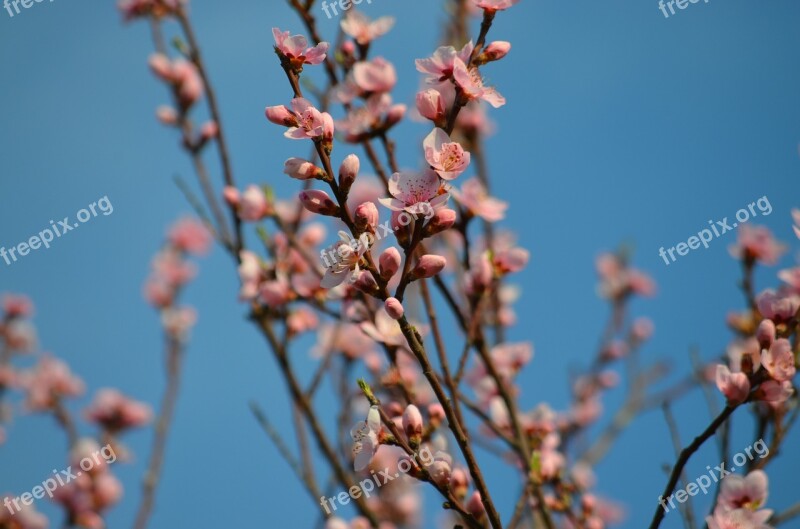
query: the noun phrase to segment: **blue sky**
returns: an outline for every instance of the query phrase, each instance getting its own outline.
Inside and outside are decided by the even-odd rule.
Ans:
[[[587,364],[608,312],[595,293],[594,257],[625,242],[636,247],[635,263],[652,274],[660,287],[657,298],[635,303],[635,312],[653,317],[657,334],[643,352],[645,360],[672,359],[677,377],[687,369],[689,348],[697,348],[706,359],[719,354],[731,337],[724,325],[728,310],[742,307],[737,263],[728,256],[731,233],[667,267],[657,253],[766,195],[775,211],[762,219],[780,238],[792,242],[790,208],[798,206],[800,119],[800,4],[794,1],[710,0],[664,18],[655,0],[586,1],[523,0],[512,12],[499,15],[491,37],[513,42],[512,54],[486,71],[510,104],[492,113],[499,133],[487,142],[495,193],[512,204],[504,225],[516,231],[532,256],[529,268],[517,277],[524,294],[516,309],[521,319],[509,339],[534,341],[537,356],[521,378],[526,407],[545,399],[559,409],[567,403],[567,368]],[[115,209],[9,267],[0,261],[0,291],[26,292],[36,302],[39,333],[43,347],[66,359],[91,388],[113,385],[142,400],[155,403],[163,386],[158,316],[142,301],[141,285],[169,222],[191,211],[171,179],[193,175],[173,133],[155,123],[154,108],[168,101],[166,92],[150,75],[145,61],[151,50],[146,24],[123,25],[111,2],[58,1],[38,3],[12,18],[0,10],[0,141],[3,165],[0,187],[1,244],[8,248],[106,195]],[[270,418],[288,431],[291,424],[278,371],[236,297],[238,283],[229,259],[217,250],[204,262],[187,298],[201,314],[188,357],[178,412],[152,527],[205,526],[218,515],[228,525],[310,526],[320,515],[250,415],[247,404],[253,398],[270,410]],[[307,153],[263,119],[263,106],[287,103],[289,92],[271,49],[271,27],[300,31],[301,25],[281,1],[238,0],[231,2],[193,2],[193,17],[220,100],[239,183],[271,183],[283,197],[295,188],[280,172],[283,159]],[[660,467],[674,460],[662,414],[655,412],[642,417],[598,468],[602,493],[628,504],[630,519],[623,527],[640,528],[651,515],[666,478]],[[428,1],[375,0],[363,8],[369,16],[396,15],[397,27],[373,49],[393,61],[400,77],[394,99],[411,104],[419,80],[412,59],[429,55],[436,45],[443,12]],[[64,441],[46,417],[20,417],[0,453],[0,490],[28,491],[64,462]],[[130,525],[151,435],[149,428],[127,438],[137,457],[133,464],[116,468],[127,489],[126,500],[109,514],[110,527]],[[800,467],[797,454],[788,452],[769,470],[773,485],[769,505],[780,510],[798,499],[791,486]],[[701,393],[694,391],[674,407],[686,443],[709,421]],[[401,165],[416,166],[426,128],[411,121],[396,129]],[[482,452],[500,508],[510,513],[517,483]],[[733,450],[750,446],[752,426],[745,414],[736,414]],[[711,444],[688,467],[691,477],[720,462]],[[775,285],[773,270],[760,271],[757,286]],[[799,246],[797,239],[781,266],[793,264]],[[323,33],[333,35],[337,21],[321,19]],[[662,527],[680,528],[680,519],[669,514]],[[294,354],[299,366],[311,365],[300,347]],[[605,402],[611,409],[621,398],[613,392]],[[797,446],[797,433],[786,444]]]

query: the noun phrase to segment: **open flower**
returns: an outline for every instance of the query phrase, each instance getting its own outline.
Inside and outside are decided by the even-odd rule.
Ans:
[[[451,193],[457,201],[467,208],[469,212],[480,217],[489,222],[496,222],[503,219],[508,206],[506,202],[493,197],[489,196],[486,189],[479,179],[474,177],[464,181],[460,191],[455,188],[451,189]]]
[[[731,404],[739,404],[743,402],[747,399],[750,389],[750,383],[746,374],[740,372],[736,373],[731,373],[727,366],[720,364],[716,366],[716,384],[719,389]]]
[[[357,279],[361,271],[359,265],[361,258],[369,247],[369,235],[365,233],[361,235],[356,243],[346,232],[340,230],[339,235],[341,240],[329,248],[327,254],[333,256],[333,261],[327,269],[321,283],[321,288],[330,289],[342,284],[346,278],[350,275],[350,281],[353,282]]]
[[[732,510],[735,509],[744,508],[754,511],[765,504],[768,494],[768,482],[767,475],[761,470],[757,470],[749,473],[746,477],[738,475],[730,475],[722,482],[718,501],[718,505]]]
[[[466,170],[470,163],[470,153],[465,151],[459,143],[451,141],[449,135],[443,130],[437,127],[424,139],[423,146],[426,160],[442,179],[452,180]]]
[[[739,227],[737,244],[732,245],[729,250],[732,257],[739,259],[757,261],[767,265],[775,265],[786,249],[785,245],[778,242],[767,227],[763,226],[755,226],[743,224]]]
[[[464,65],[469,61],[474,48],[473,42],[469,41],[459,52],[453,46],[443,46],[438,48],[430,58],[418,59],[415,61],[417,70],[422,73],[430,75],[427,80],[430,84],[438,83],[451,78],[455,67],[455,63],[458,58]]]
[[[763,351],[761,359],[762,364],[772,377],[778,382],[791,381],[794,377],[796,373],[795,362],[791,344],[787,339],[777,339],[768,350]]]
[[[747,509],[741,509],[729,510],[723,507],[718,506],[715,510],[713,516],[708,516],[706,519],[709,529],[773,529],[765,522],[772,516],[773,510],[766,509],[754,512]]]
[[[483,79],[479,71],[476,67],[469,67],[460,59],[456,59],[453,72],[453,76],[457,84],[462,90],[469,100],[484,100],[495,108],[499,108],[505,104],[506,100],[495,88],[485,86]]]
[[[476,6],[485,10],[490,11],[498,11],[508,9],[520,1],[518,0],[473,0]]]
[[[270,107],[266,109],[267,118],[274,123],[289,127],[284,136],[291,139],[310,139],[315,140],[319,139],[332,140],[334,131],[334,123],[332,117],[326,112],[321,112],[313,106],[311,102],[303,98],[294,98],[291,103],[291,109],[284,106]]]
[[[354,427],[350,432],[353,440],[352,452],[354,459],[354,471],[360,471],[366,468],[376,453],[380,445],[378,435],[380,433],[381,423],[379,410],[377,406],[372,406],[368,413],[367,419]]]
[[[430,214],[431,208],[436,209],[444,205],[449,198],[449,194],[441,185],[439,177],[433,170],[427,169],[421,172],[405,172],[393,173],[388,186],[389,191],[394,198],[379,198],[380,203],[394,211],[405,211],[412,214]]]
[[[282,32],[276,26],[272,31],[276,43],[275,48],[280,54],[290,60],[295,68],[302,68],[302,64],[309,64],[313,65],[318,64],[325,60],[327,51],[329,46],[328,42],[322,42],[313,47],[308,47],[308,42],[305,36],[299,35],[290,36],[290,31]]]
[[[354,38],[359,45],[365,46],[375,39],[389,32],[394,25],[395,21],[394,17],[387,16],[379,18],[373,21],[361,12],[354,10],[350,10],[340,24],[344,33]]]

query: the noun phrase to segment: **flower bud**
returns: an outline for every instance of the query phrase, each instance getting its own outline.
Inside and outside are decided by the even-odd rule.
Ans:
[[[386,311],[391,318],[395,320],[399,320],[404,314],[404,309],[401,302],[393,297],[389,297],[386,301],[384,305]]]
[[[446,260],[443,256],[427,254],[420,257],[416,266],[411,273],[411,279],[413,280],[433,277],[442,271],[446,264]]]
[[[178,115],[175,109],[167,105],[159,106],[156,111],[156,115],[158,119],[162,124],[167,125],[175,125],[178,120]]]
[[[455,224],[456,218],[456,211],[448,208],[440,208],[434,215],[425,227],[423,234],[424,237],[429,237],[451,228]]]
[[[279,106],[267,107],[265,111],[266,116],[269,121],[275,124],[287,127],[296,127],[298,124],[296,117],[286,106],[281,105]]]
[[[452,471],[450,482],[450,487],[454,494],[459,499],[463,499],[468,492],[469,486],[469,479],[464,469],[460,468],[457,468]]]
[[[169,82],[173,82],[172,66],[169,58],[162,54],[156,53],[149,58],[149,65],[154,74],[163,80]]]
[[[429,466],[428,470],[433,480],[441,486],[447,485],[450,482],[452,470],[452,458],[445,452],[440,451],[435,454],[434,462]]]
[[[201,141],[205,142],[211,139],[216,138],[219,132],[219,127],[215,121],[208,121],[201,126],[200,133]]]
[[[773,321],[769,319],[763,319],[759,325],[756,332],[756,337],[762,349],[770,349],[776,337],[776,327]]]
[[[435,428],[442,424],[446,418],[446,414],[441,404],[437,403],[429,404],[427,411],[431,425]]]
[[[236,207],[239,205],[241,198],[240,193],[238,189],[232,186],[225,186],[223,190],[223,197],[226,203],[232,206]]]
[[[357,176],[360,168],[360,160],[356,155],[352,154],[343,159],[339,172],[339,184],[341,192],[345,195],[347,195]]]
[[[396,104],[389,108],[386,116],[385,125],[387,128],[392,126],[396,124],[402,120],[405,115],[407,108],[405,104]]]
[[[466,510],[476,518],[476,519],[481,520],[485,517],[485,510],[483,502],[481,497],[478,491],[474,491],[470,497],[466,505]]]
[[[411,404],[405,410],[402,418],[403,428],[412,448],[416,448],[420,443],[422,439],[423,425],[423,419],[419,409],[415,405]],[[399,302],[394,298],[390,298],[386,301],[388,306],[390,300],[394,300],[399,306]]]
[[[488,45],[478,57],[475,62],[479,65],[489,62],[499,60],[505,57],[511,49],[511,44],[506,41],[493,41]]]
[[[379,258],[379,262],[380,274],[383,279],[389,280],[395,275],[401,266],[402,260],[400,253],[396,247],[392,246],[383,251]]]
[[[283,173],[291,177],[299,180],[318,179],[323,179],[326,174],[324,170],[318,167],[309,161],[299,158],[294,157],[286,160]]]
[[[443,124],[446,118],[446,110],[444,101],[440,93],[434,89],[428,89],[423,91],[418,92],[416,98],[416,106],[418,111],[422,116],[438,125]]]
[[[256,185],[252,185],[247,187],[241,197],[239,212],[239,217],[245,221],[256,222],[268,215],[270,208],[266,197],[262,189]]]
[[[300,192],[299,199],[304,208],[305,208],[313,213],[317,213],[321,215],[332,216],[338,216],[340,212],[339,206],[335,204],[329,195],[323,191],[314,189],[311,189]]]
[[[354,287],[360,291],[370,295],[375,293],[379,290],[376,282],[371,273],[367,271],[362,271],[354,283]]]
[[[344,42],[343,42],[341,46],[341,51],[346,55],[352,56],[355,52],[355,45],[353,41],[348,40]]]
[[[357,207],[354,213],[354,221],[357,229],[363,232],[365,231],[374,232],[378,224],[379,218],[379,213],[376,205],[372,202],[364,202]]]

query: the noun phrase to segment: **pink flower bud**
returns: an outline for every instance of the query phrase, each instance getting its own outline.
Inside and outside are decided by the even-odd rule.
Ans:
[[[446,414],[442,405],[438,403],[434,403],[429,405],[427,409],[431,424],[436,428],[444,422],[446,418]]]
[[[265,115],[270,122],[287,127],[297,127],[298,123],[296,117],[286,106],[281,105],[279,106],[267,107],[265,111]]]
[[[469,479],[467,474],[462,468],[457,468],[452,471],[450,485],[452,491],[457,498],[462,499],[466,496],[469,488]]]
[[[434,89],[429,89],[418,92],[416,98],[416,104],[418,112],[424,117],[438,124],[443,123],[446,115],[445,103],[440,93]]]
[[[149,59],[149,65],[154,74],[163,80],[169,82],[173,82],[172,65],[168,57],[159,53],[155,53]]]
[[[354,283],[354,287],[360,291],[368,294],[372,294],[378,290],[378,286],[375,280],[370,272],[366,271],[362,271]]]
[[[347,40],[341,45],[341,49],[344,54],[347,55],[353,55],[355,52],[355,45],[353,41]]]
[[[483,62],[498,61],[507,55],[511,48],[511,44],[506,41],[493,41],[482,51],[481,58]]]
[[[219,132],[219,127],[215,121],[207,121],[201,128],[200,133],[202,141],[207,141],[213,138],[216,138]]]
[[[339,216],[340,209],[326,192],[314,189],[303,191],[299,194],[299,199],[304,207],[311,212],[329,216]]]
[[[177,123],[178,117],[177,111],[173,108],[169,106],[164,105],[159,107],[156,111],[156,115],[158,119],[162,124],[167,125],[174,125]]]
[[[230,205],[235,207],[239,205],[241,198],[240,193],[238,189],[232,186],[226,186],[223,190],[223,197],[226,203]]]
[[[456,211],[448,208],[440,208],[435,214],[425,228],[424,235],[425,237],[429,237],[451,228],[456,223]]]
[[[250,185],[242,195],[239,212],[239,217],[243,220],[253,222],[261,220],[268,215],[270,209],[265,195],[262,189],[255,185]]]
[[[360,160],[356,155],[352,154],[343,159],[339,172],[339,184],[343,194],[347,194],[355,181],[360,168]]]
[[[415,405],[411,404],[404,410],[402,421],[405,433],[409,441],[412,446],[418,446],[422,439],[423,425],[423,419],[419,409]],[[394,298],[390,298],[386,301],[388,306],[389,300],[394,300],[399,306],[399,302]]]
[[[725,396],[730,404],[739,404],[745,401],[749,395],[750,387],[750,383],[746,374],[742,373],[731,373],[727,366],[721,364],[716,367],[715,379],[717,387]]]
[[[776,327],[773,321],[769,319],[763,319],[759,325],[756,332],[756,337],[762,349],[770,349],[776,337]]]
[[[420,257],[416,267],[412,270],[411,275],[412,279],[430,278],[436,275],[442,271],[446,265],[446,259],[442,256],[430,254],[427,254]]]
[[[354,213],[354,221],[357,228],[361,231],[369,231],[374,232],[379,222],[379,213],[376,205],[372,202],[364,202],[357,207]]]
[[[402,263],[402,258],[397,248],[393,246],[388,248],[380,255],[379,260],[380,274],[383,279],[389,280],[397,273]]]
[[[480,520],[485,516],[485,509],[480,495],[478,491],[474,491],[470,497],[468,501],[466,506],[466,510],[476,518]]]
[[[316,178],[321,178],[325,176],[325,171],[308,161],[300,158],[293,157],[286,160],[283,173],[293,178],[300,180],[306,180]]]
[[[386,126],[390,127],[396,124],[402,120],[405,115],[407,108],[406,104],[396,104],[389,108],[386,117]]]
[[[434,462],[430,466],[428,470],[434,481],[442,487],[450,482],[452,470],[452,458],[444,452],[440,451],[435,454]]]
[[[639,342],[643,342],[649,339],[652,335],[654,331],[654,324],[649,318],[643,317],[639,317],[633,323],[631,329],[631,334],[633,338]]]

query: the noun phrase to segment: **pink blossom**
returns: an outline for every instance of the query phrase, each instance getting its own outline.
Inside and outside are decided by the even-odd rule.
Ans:
[[[187,0],[123,0],[119,2],[118,7],[126,21],[136,18],[152,16],[156,18],[160,18],[169,15],[175,15]]]
[[[240,264],[238,268],[238,273],[242,284],[239,295],[241,300],[250,300],[258,297],[259,286],[264,277],[259,257],[251,251],[244,250],[240,252]]]
[[[500,60],[508,54],[511,48],[511,44],[506,41],[493,41],[485,47],[480,56],[480,60],[477,62],[488,62]]]
[[[439,126],[444,126],[446,118],[446,112],[445,103],[439,91],[432,89],[427,89],[417,93],[416,100],[416,107],[421,116],[432,121]]]
[[[451,141],[449,135],[443,130],[437,127],[424,139],[423,146],[426,160],[434,170],[438,173],[440,177],[446,180],[453,180],[467,169],[470,163],[470,153],[465,151],[459,143]]]
[[[776,292],[768,288],[757,297],[757,302],[758,308],[762,315],[778,323],[785,322],[791,319],[797,314],[800,307],[800,295],[792,294],[785,292]]]
[[[779,382],[774,380],[769,380],[762,383],[755,394],[756,399],[765,401],[776,407],[784,403],[795,392],[790,381]]]
[[[262,188],[256,185],[250,185],[245,189],[244,193],[242,193],[238,211],[238,215],[240,219],[246,222],[256,222],[261,220],[272,213],[272,208]]]
[[[343,31],[348,35],[354,38],[359,45],[366,46],[375,39],[389,32],[394,25],[395,21],[394,17],[385,16],[372,21],[360,11],[350,10],[340,24]]]
[[[775,324],[771,319],[763,319],[760,323],[756,331],[756,338],[758,341],[761,348],[768,349],[772,346],[776,338],[776,332],[777,332]]]
[[[481,497],[479,491],[474,491],[470,497],[466,504],[466,508],[467,512],[468,512],[479,520],[483,519],[486,514],[484,505]]]
[[[431,211],[443,206],[449,198],[449,194],[442,186],[438,175],[433,170],[427,169],[420,172],[404,172],[394,173],[389,182],[388,189],[393,198],[380,198],[380,203],[394,211],[405,211],[412,214],[419,215],[427,214]]]
[[[205,225],[201,222],[193,218],[189,217],[180,220],[171,227],[168,236],[170,243],[178,249],[185,252],[196,255],[204,255],[209,252],[212,242],[212,237]]]
[[[66,363],[50,356],[44,356],[33,369],[22,374],[21,383],[26,392],[26,408],[32,411],[46,411],[52,408],[59,399],[70,397],[75,397],[83,394],[85,387],[83,381],[73,375]]]
[[[495,108],[499,108],[505,104],[506,100],[495,88],[486,86],[478,68],[474,67],[468,67],[461,59],[456,59],[453,74],[455,81],[469,100],[482,100],[488,103]]]
[[[287,326],[293,335],[295,335],[316,329],[319,323],[319,320],[316,313],[306,307],[300,307],[292,312],[287,318]]]
[[[794,356],[791,343],[786,339],[779,339],[774,342],[770,348],[762,353],[761,362],[772,378],[779,382],[789,381],[793,379],[796,373]]]
[[[411,404],[406,407],[402,417],[402,424],[404,432],[411,443],[419,444],[421,440],[423,431],[423,419],[419,409],[415,405]]]
[[[348,193],[357,178],[360,168],[360,160],[356,155],[350,154],[343,160],[339,170],[339,183],[342,193]]]
[[[768,494],[768,481],[766,473],[761,470],[756,470],[749,473],[746,477],[738,475],[732,475],[728,476],[722,481],[717,506],[732,510],[742,508],[754,511],[763,506],[766,502]]]
[[[499,274],[515,273],[525,268],[529,260],[530,256],[529,252],[525,249],[514,247],[497,251],[494,255],[493,265]]]
[[[369,411],[366,419],[354,427],[351,431],[351,436],[353,440],[353,444],[352,451],[354,459],[354,470],[358,472],[366,468],[369,463],[375,455],[380,445],[378,435],[381,429],[381,421],[379,411],[377,406],[372,406]]]
[[[319,64],[325,60],[327,51],[329,46],[328,42],[322,42],[313,47],[308,47],[308,42],[305,36],[299,35],[290,36],[290,31],[282,32],[276,27],[272,29],[274,39],[276,44],[275,49],[283,56],[290,60],[293,67],[302,69],[302,64]]]
[[[782,270],[778,273],[778,277],[792,288],[794,292],[800,294],[800,267],[796,267],[794,268]]]
[[[362,331],[368,336],[374,340],[389,345],[400,347],[408,346],[406,340],[397,321],[388,314],[385,309],[376,311],[374,321],[365,321],[360,324]]]
[[[775,265],[786,250],[784,245],[776,241],[774,237],[768,228],[764,226],[755,226],[747,224],[741,224],[738,230],[738,240],[736,244],[731,246],[729,250],[731,255],[735,258],[743,260],[751,260],[760,262],[766,265]]]
[[[358,241],[354,241],[346,232],[340,230],[339,235],[341,240],[328,249],[327,255],[334,255],[333,262],[329,265],[321,282],[321,287],[327,289],[333,288],[341,284],[349,277],[351,282],[355,281],[361,272],[360,265],[360,260],[369,248],[369,240],[367,234],[362,234]]]
[[[498,11],[505,10],[511,7],[519,2],[519,0],[473,0],[474,4],[478,7],[488,11]]]
[[[362,61],[358,62],[353,66],[352,75],[352,80],[362,93],[377,93],[390,92],[395,86],[397,81],[397,77],[395,69],[392,63],[381,57],[377,57],[369,61]]]
[[[438,83],[450,79],[453,75],[456,61],[459,60],[465,65],[469,61],[474,48],[473,42],[469,41],[459,52],[453,46],[447,46],[439,47],[430,58],[418,59],[415,61],[417,70],[422,73],[430,75],[427,80],[430,83]]]
[[[12,294],[4,294],[2,302],[3,310],[7,319],[20,317],[27,318],[32,317],[34,310],[31,300],[27,296]]]
[[[739,509],[731,510],[718,506],[714,511],[713,516],[706,517],[706,521],[708,525],[708,529],[773,529],[765,523],[772,515],[772,511],[767,509],[760,510],[755,512],[748,509]]]
[[[178,341],[185,341],[191,328],[197,323],[197,313],[193,307],[169,307],[161,313],[162,323],[166,333],[174,339]]]
[[[331,141],[333,137],[334,131],[334,123],[332,117],[326,112],[321,112],[314,107],[312,103],[303,98],[294,98],[291,103],[291,110],[284,106],[274,107],[267,107],[266,114],[269,120],[275,123],[287,126],[288,130],[283,134],[286,138],[299,140],[306,139]]]
[[[718,388],[726,397],[731,404],[740,404],[746,400],[749,394],[750,388],[750,383],[746,374],[742,373],[731,373],[727,366],[721,364],[716,367],[716,384]]]
[[[463,182],[460,192],[457,188],[451,189],[451,193],[457,201],[467,208],[470,213],[478,216],[489,222],[496,222],[503,219],[509,203],[490,196],[485,187],[477,177],[473,177]]]
[[[184,109],[188,108],[198,100],[202,95],[204,91],[203,83],[199,73],[195,65],[183,59],[177,59],[173,61],[164,55],[158,53],[151,56],[149,63],[151,68],[156,75],[164,81],[173,85],[176,91],[179,101]]]
[[[631,326],[631,336],[638,342],[643,342],[649,339],[654,334],[654,324],[650,318],[643,317],[635,319]]]
[[[105,388],[97,391],[94,400],[84,412],[87,420],[102,425],[104,429],[114,432],[130,428],[140,427],[151,421],[153,414],[150,407],[146,404],[128,398],[115,389]]]

